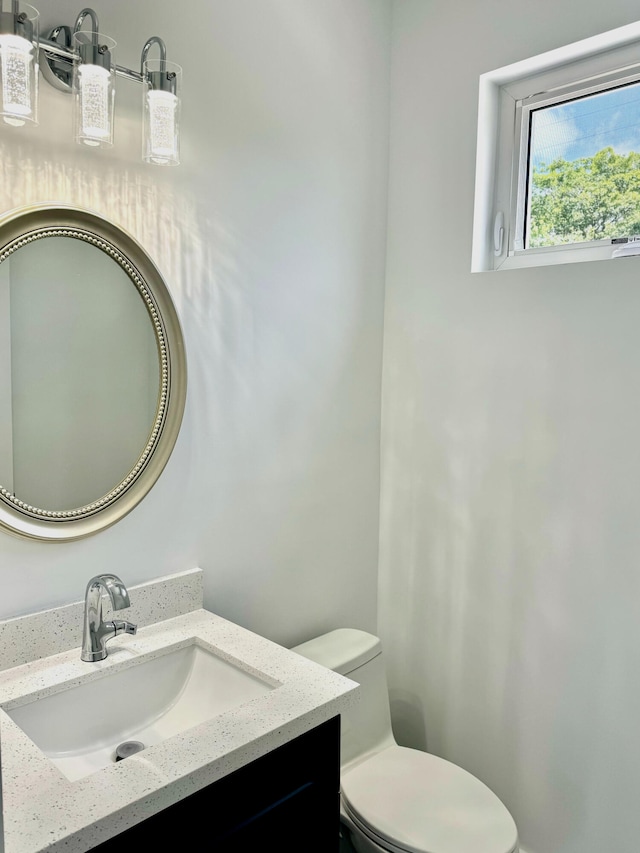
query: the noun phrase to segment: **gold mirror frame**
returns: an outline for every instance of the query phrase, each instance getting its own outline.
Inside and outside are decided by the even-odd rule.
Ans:
[[[140,244],[119,227],[93,212],[69,206],[38,205],[9,213],[0,219],[0,263],[20,248],[36,240],[51,236],[68,237],[86,242],[105,252],[124,270],[144,301],[156,338],[160,367],[160,389],[155,420],[147,442],[131,471],[107,494],[84,506],[64,511],[49,510],[31,506],[0,485],[0,528],[21,537],[49,541],[68,541],[83,538],[111,526],[125,516],[141,501],[157,480],[169,459],[179,432],[185,405],[187,377],[185,349],[180,323],[169,291],[158,269]]]

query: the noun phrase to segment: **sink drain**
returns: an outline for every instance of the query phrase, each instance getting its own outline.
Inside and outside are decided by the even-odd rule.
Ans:
[[[139,741],[127,741],[122,743],[116,748],[115,755],[115,762],[122,760],[143,750],[145,747],[143,743]]]

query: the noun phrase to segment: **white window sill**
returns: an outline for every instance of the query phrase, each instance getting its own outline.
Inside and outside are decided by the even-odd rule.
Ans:
[[[540,249],[535,249],[524,252],[517,252],[500,260],[496,258],[496,263],[492,270],[497,271],[508,270],[573,263],[607,260],[614,260],[619,261],[621,257],[612,258],[612,254],[616,247],[610,244],[606,246],[572,248],[556,247],[550,250]],[[635,252],[627,254],[622,257],[638,257],[640,253],[640,248],[636,248]]]

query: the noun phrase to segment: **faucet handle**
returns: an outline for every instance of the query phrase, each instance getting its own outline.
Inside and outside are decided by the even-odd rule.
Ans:
[[[114,627],[114,635],[118,635],[124,633],[134,635],[137,633],[137,625],[127,621],[121,620],[113,620],[112,623]]]

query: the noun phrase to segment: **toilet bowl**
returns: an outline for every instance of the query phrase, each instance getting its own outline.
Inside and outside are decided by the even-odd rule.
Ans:
[[[355,629],[337,629],[293,648],[298,653],[359,683],[361,698],[355,707],[341,716],[341,821],[357,853],[518,853],[518,837],[516,825],[507,808],[487,786],[467,771],[439,757],[417,750],[399,746],[392,735],[387,685],[380,640],[374,635]]]

